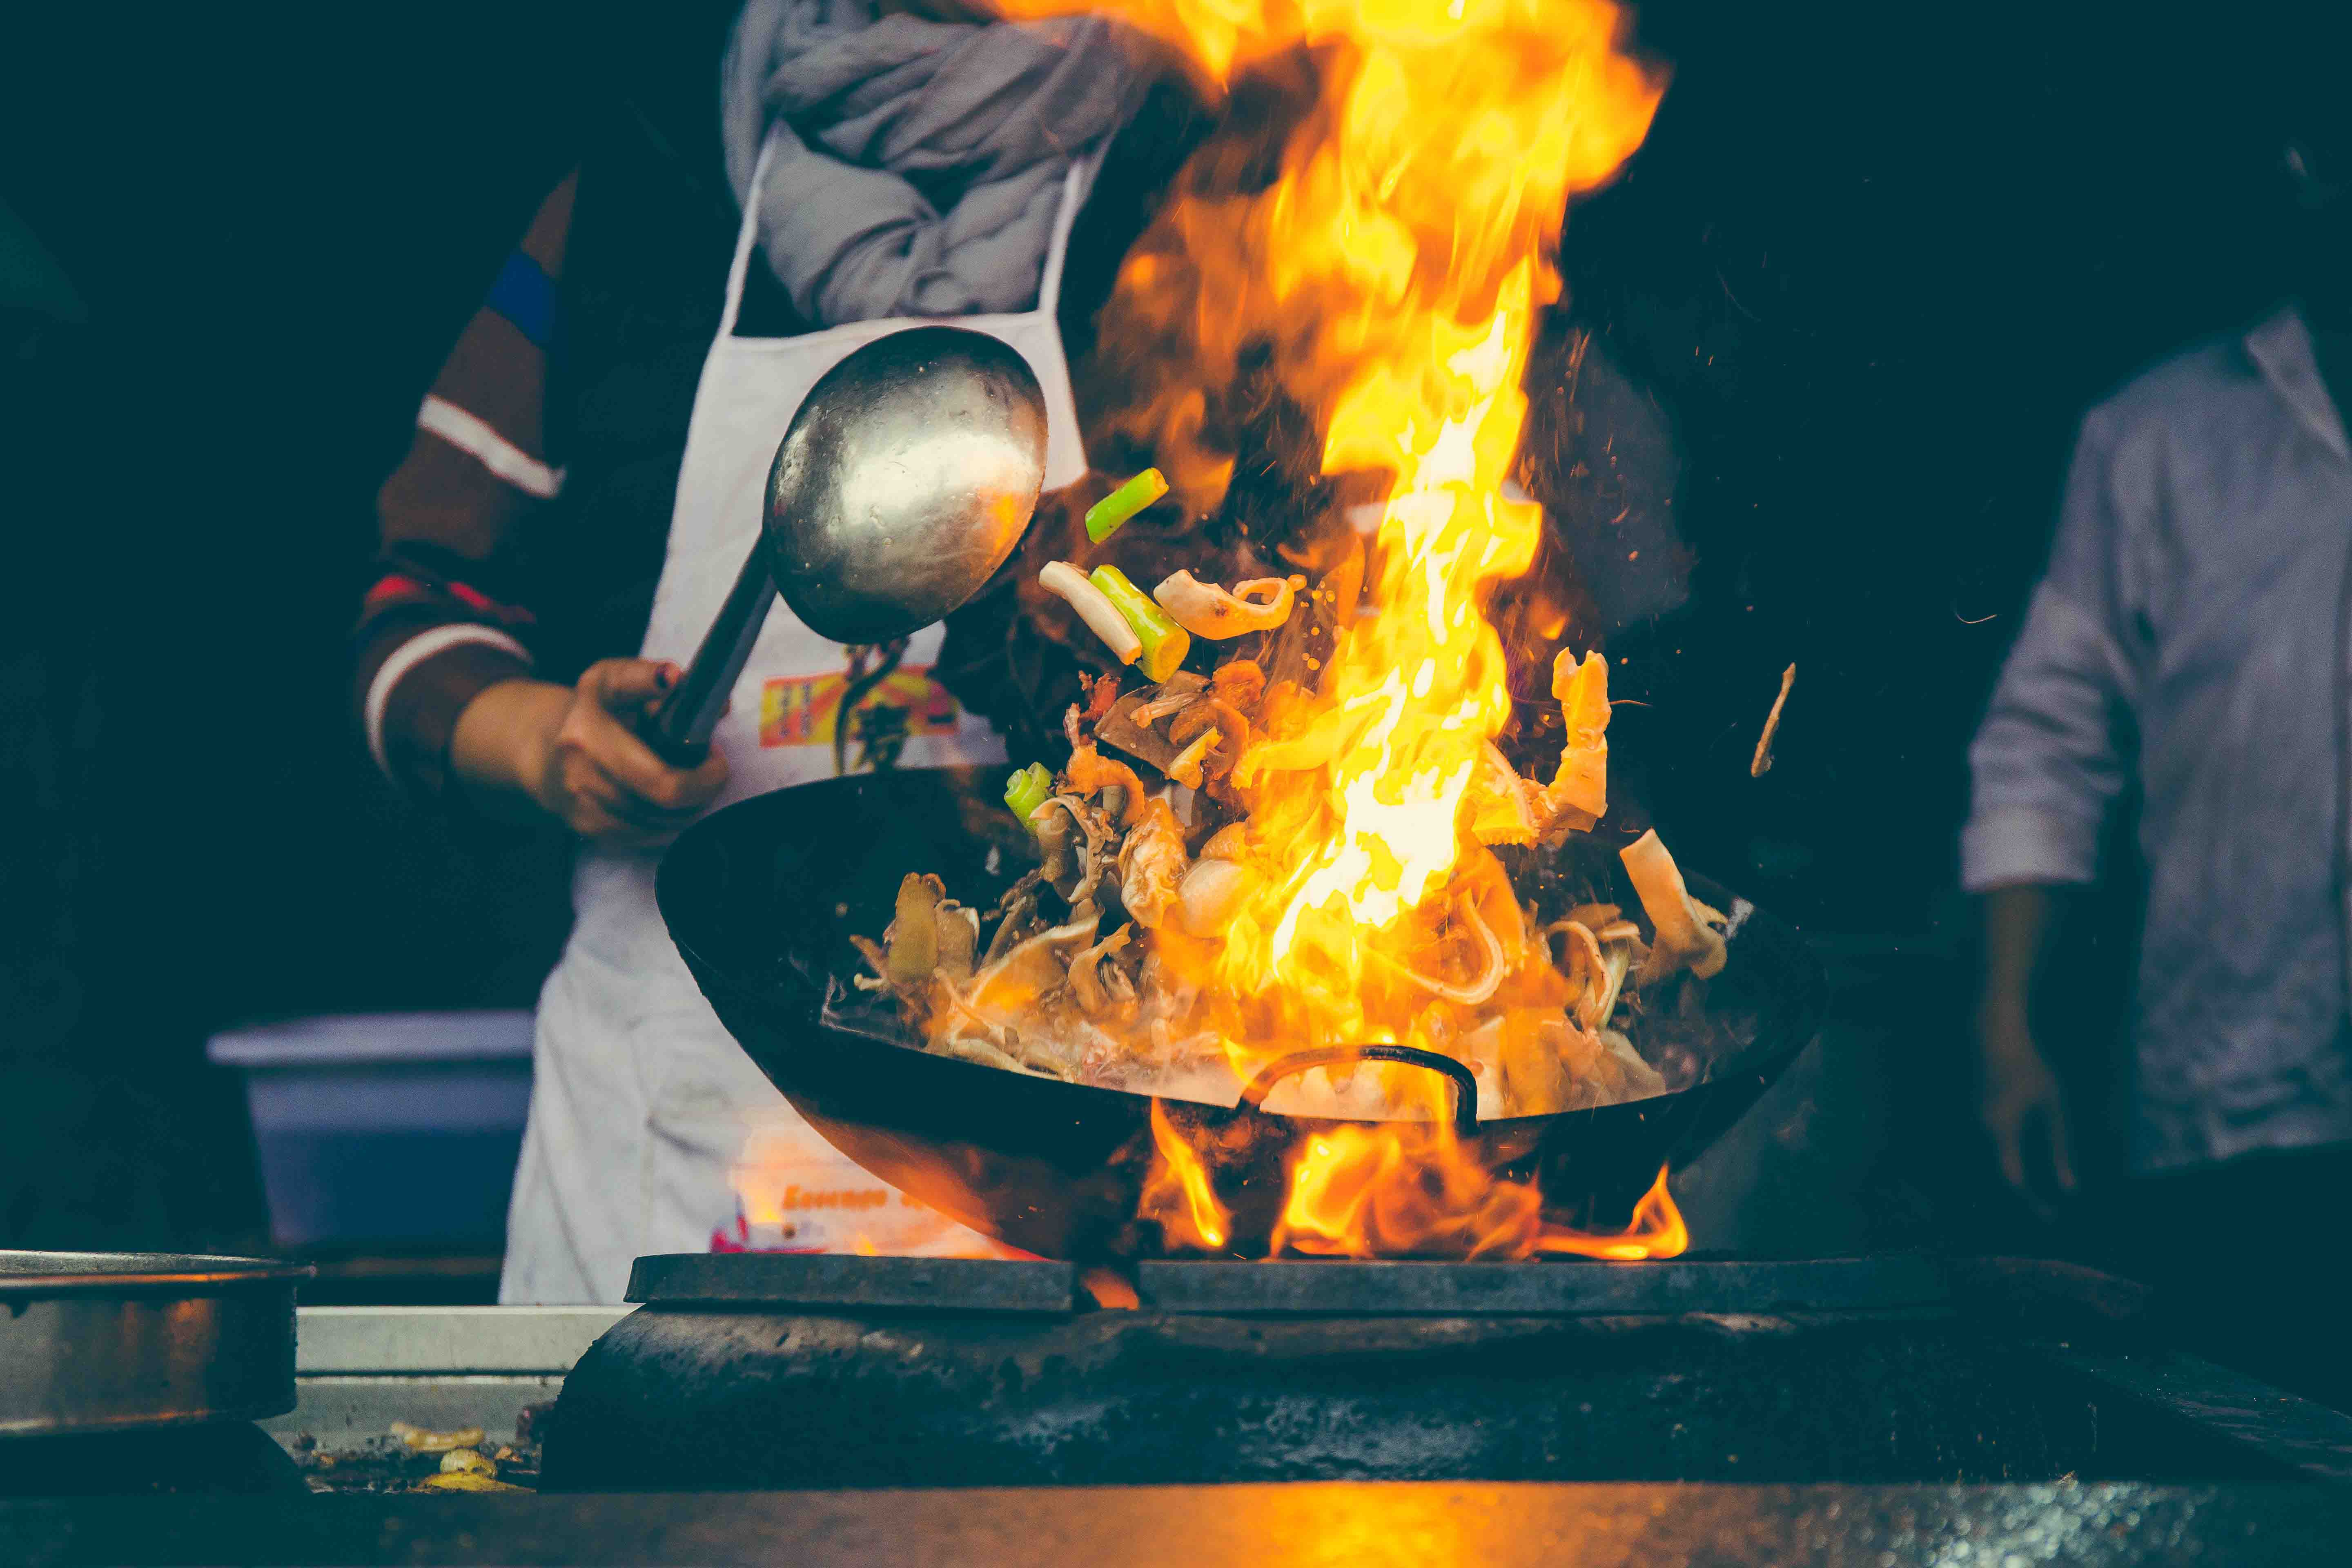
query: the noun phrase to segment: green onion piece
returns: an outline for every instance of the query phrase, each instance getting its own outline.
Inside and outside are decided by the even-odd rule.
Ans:
[[[1165,681],[1180,667],[1190,649],[1191,636],[1116,567],[1107,564],[1095,568],[1088,579],[1108,597],[1141,640],[1143,649],[1137,666],[1152,682]]]
[[[1162,472],[1155,467],[1140,472],[1088,510],[1084,518],[1087,536],[1095,542],[1101,542],[1135,516],[1167,494],[1170,487]]]
[[[1033,763],[1027,768],[1013,772],[1003,792],[1004,802],[1024,826],[1028,826],[1032,816],[1053,794],[1053,774],[1040,763]]]

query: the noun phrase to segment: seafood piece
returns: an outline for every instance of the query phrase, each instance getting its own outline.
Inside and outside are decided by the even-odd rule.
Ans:
[[[1225,640],[1251,633],[1273,630],[1289,620],[1297,590],[1306,585],[1303,576],[1257,579],[1238,583],[1233,590],[1195,580],[1189,571],[1179,571],[1160,582],[1152,596],[1185,631],[1208,640]]]

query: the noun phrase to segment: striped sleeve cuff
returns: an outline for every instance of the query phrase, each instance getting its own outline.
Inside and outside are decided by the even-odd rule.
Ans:
[[[427,395],[420,406],[416,426],[473,458],[485,470],[512,488],[540,500],[552,500],[561,492],[565,478],[564,470],[552,468],[528,454],[479,416],[436,395]]]
[[[1983,810],[1970,818],[1961,836],[1961,879],[1964,889],[1975,894],[2013,885],[2082,885],[2095,880],[2099,826],[2032,806],[2011,805]]]
[[[376,764],[395,783],[425,795],[437,795],[446,788],[449,742],[460,714],[472,699],[492,684],[529,675],[534,667],[527,648],[506,632],[476,623],[457,622],[431,626],[406,637],[383,655],[369,681],[362,708],[366,743]]]

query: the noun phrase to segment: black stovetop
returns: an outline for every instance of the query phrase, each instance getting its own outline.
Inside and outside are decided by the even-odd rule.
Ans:
[[[2326,1474],[2352,1478],[2352,1421],[2170,1351],[2152,1331],[2137,1286],[2060,1263],[1898,1256],[1847,1259],[1497,1264],[1167,1261],[1091,1276],[1066,1264],[740,1255],[640,1259],[630,1294],[646,1303],[603,1339],[571,1374],[551,1421],[541,1482],[548,1490],[1199,1483],[1284,1480],[1952,1482],[2082,1479],[2178,1482]]]

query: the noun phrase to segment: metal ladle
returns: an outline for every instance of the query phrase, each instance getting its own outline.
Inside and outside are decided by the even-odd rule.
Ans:
[[[973,596],[1008,556],[1034,512],[1045,473],[1048,420],[1039,383],[1022,355],[996,337],[959,328],[926,326],[889,333],[854,351],[821,377],[807,394],[782,438],[769,476],[761,532],[683,679],[640,730],[647,743],[675,766],[697,765],[758,637],[775,593],[812,631],[844,644],[875,644],[904,637],[939,620]]]

